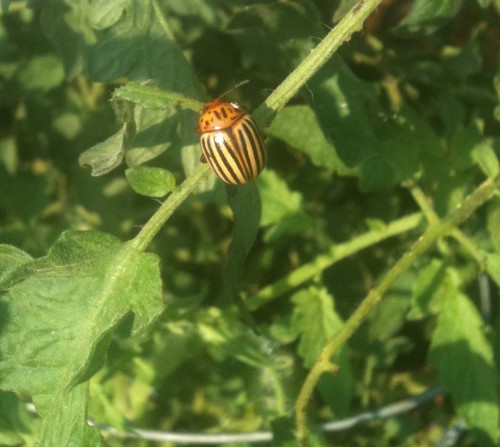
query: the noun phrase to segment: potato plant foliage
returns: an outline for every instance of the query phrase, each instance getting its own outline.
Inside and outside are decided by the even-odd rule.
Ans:
[[[101,424],[125,433],[134,427],[189,433],[240,433],[271,430],[274,441],[258,445],[371,446],[433,446],[457,420],[468,426],[460,446],[497,446],[500,253],[500,112],[500,0],[340,0],[332,2],[317,0],[64,0],[2,1],[0,30],[0,446],[144,446],[165,444],[110,435]],[[200,163],[201,148],[195,128],[202,106],[244,79],[250,80],[223,99],[242,104],[261,126],[267,145],[267,166],[256,180],[238,187],[226,186]],[[444,396],[410,413],[335,433],[322,433],[317,424],[374,410],[443,384]],[[339,42],[327,57],[313,51],[328,39]]]

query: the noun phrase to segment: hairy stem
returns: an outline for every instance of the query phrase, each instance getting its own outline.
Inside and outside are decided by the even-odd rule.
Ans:
[[[451,233],[482,205],[493,197],[500,185],[500,176],[493,180],[487,180],[462,202],[463,203],[443,219],[431,225],[413,245],[385,275],[376,287],[371,290],[356,310],[338,333],[329,340],[307,376],[295,405],[297,433],[300,440],[304,443],[307,436],[306,407],[317,383],[322,374],[330,369],[330,359],[347,341],[354,333],[387,291],[401,275],[410,269],[416,261],[420,257],[441,238]]]
[[[250,310],[255,310],[282,295],[312,279],[329,267],[343,259],[380,242],[388,238],[405,233],[418,227],[424,222],[422,213],[416,213],[396,220],[381,228],[371,230],[344,243],[332,245],[330,249],[325,253],[318,256],[310,262],[302,265],[274,283],[260,290],[246,301],[246,303]]]
[[[282,108],[298,91],[330,58],[343,42],[348,41],[351,35],[362,28],[362,23],[376,7],[380,4],[382,0],[360,0],[342,20],[327,35],[280,85],[271,94],[259,108],[255,111],[254,115],[259,122],[268,124],[272,119],[273,115]],[[172,214],[189,195],[195,190],[196,186],[208,172],[209,168],[204,165],[196,169],[163,204],[131,242],[132,246],[142,251],[146,250],[154,237]],[[154,5],[156,14],[163,20],[162,26],[167,36],[171,36],[169,28],[156,1],[152,4]]]

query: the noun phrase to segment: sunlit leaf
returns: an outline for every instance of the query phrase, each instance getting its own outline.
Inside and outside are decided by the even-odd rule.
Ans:
[[[3,389],[31,396],[39,412],[44,418],[42,434],[47,439],[81,439],[81,443],[74,441],[77,445],[93,445],[85,443],[85,439],[95,439],[95,435],[84,427],[86,422],[87,383],[80,384],[102,366],[113,330],[127,315],[134,314],[131,330],[134,335],[144,332],[163,310],[157,257],[150,254],[140,254],[130,246],[102,233],[92,232],[66,232],[45,257],[32,260],[17,255],[18,265],[5,276],[0,287],[4,292],[0,298],[1,320],[0,349],[4,356],[0,366],[0,383]],[[12,258],[13,249],[3,245],[0,254]],[[52,443],[46,445],[61,445],[61,441]]]
[[[458,292],[450,291],[444,298],[436,329],[433,335],[429,360],[437,366],[441,377],[447,390],[451,395],[458,411],[466,420],[479,445],[490,446],[496,445],[498,424],[497,387],[496,371],[493,359],[493,349],[484,332],[484,325],[477,310],[466,296]]]

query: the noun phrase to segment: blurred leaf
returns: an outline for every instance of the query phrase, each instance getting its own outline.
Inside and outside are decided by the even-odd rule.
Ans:
[[[18,169],[18,162],[19,164],[17,145],[15,139],[12,137],[8,137],[0,140],[0,160],[3,164],[7,173],[11,175],[15,174]]]
[[[11,1],[12,0],[2,0],[1,2],[1,6],[2,12],[3,14],[7,14]]]
[[[498,158],[493,147],[492,141],[483,139],[474,148],[472,156],[475,162],[486,176],[491,179],[495,178],[500,172]]]
[[[49,203],[49,196],[52,192],[49,181],[48,176],[43,174],[35,175],[29,172],[23,171],[19,173],[14,177],[7,174],[0,165],[0,191],[5,191],[0,196],[0,210],[12,217],[17,217],[26,222],[33,218],[40,215]]]
[[[267,130],[268,134],[283,140],[291,147],[307,155],[311,160],[314,165],[345,175],[352,173],[352,171],[346,167],[338,157],[336,153],[335,148],[331,142],[327,141],[313,111],[307,106],[289,106],[280,111],[270,126]]]
[[[417,32],[421,31],[430,32],[434,31],[437,27],[443,24],[457,14],[462,6],[463,0],[414,0],[410,13],[399,23],[399,28],[404,28],[411,32]]]
[[[257,72],[272,73],[276,76],[287,75],[294,66],[312,49],[313,45],[310,37],[322,35],[323,31],[318,25],[318,12],[313,2],[306,0],[294,0],[286,2],[271,2],[254,4],[242,9],[233,16],[227,28],[228,33],[234,38],[242,50],[243,64],[247,68],[251,67]]]
[[[126,135],[127,126],[123,125],[120,130],[110,137],[83,152],[79,158],[79,163],[81,167],[90,166],[92,170],[91,175],[94,176],[100,176],[106,174],[120,165],[123,159],[124,151],[124,139]]]
[[[128,4],[128,0],[96,0],[91,3],[90,7],[89,18],[90,24],[94,29],[103,30],[113,26],[120,18],[125,11]]]
[[[294,422],[292,418],[283,416],[279,418],[274,419],[271,423],[271,428],[273,436],[273,445],[277,447],[299,447],[299,445],[294,434],[295,427]]]
[[[175,178],[171,172],[160,168],[137,166],[139,167],[130,168],[125,171],[126,176],[132,189],[139,194],[152,197],[162,197],[175,189]]]
[[[6,392],[0,392],[0,445],[7,447],[8,446],[35,445],[36,439],[34,433],[37,427],[37,421],[30,417],[25,404],[20,401],[14,393]]]
[[[451,72],[461,80],[466,81],[471,76],[481,72],[483,64],[483,61],[480,46],[478,40],[472,39],[463,46],[459,48],[453,47],[449,47],[445,53],[447,66],[449,67]]]
[[[487,255],[486,260],[486,268],[487,272],[495,283],[496,285],[500,287],[500,254],[497,253]]]
[[[443,304],[433,336],[429,359],[433,363],[437,365],[440,376],[447,390],[452,396],[459,413],[466,421],[478,445],[485,446],[496,446],[498,423],[497,388],[497,380],[492,347],[484,332],[484,325],[478,312],[467,297],[457,291],[450,291],[443,299]]]
[[[500,254],[500,200],[496,199],[491,201],[488,205],[487,210],[488,210],[487,217],[487,228],[491,239],[497,254]]]
[[[51,42],[58,51],[61,57],[68,77],[73,78],[82,72],[84,67],[84,63],[89,47],[95,43],[95,35],[90,25],[86,19],[90,8],[88,0],[49,0],[44,2],[41,17],[42,26],[45,33]]]
[[[96,438],[94,429],[90,430],[86,425],[87,384],[77,385],[88,379],[103,363],[113,330],[131,312],[135,317],[131,327],[132,335],[138,335],[144,332],[163,310],[158,264],[157,256],[137,253],[129,244],[123,244],[113,237],[97,232],[66,232],[52,248],[47,256],[20,264],[5,277],[0,285],[5,292],[0,296],[1,320],[0,349],[5,356],[0,366],[0,382],[3,389],[31,396],[43,421],[42,433],[47,445],[66,445],[62,440],[74,438],[74,445],[92,445]],[[1,246],[0,257],[12,257],[12,248]]]
[[[23,66],[19,74],[19,79],[24,89],[45,92],[61,84],[64,78],[64,70],[61,62],[59,58],[53,55],[45,55],[31,58],[27,64]]]

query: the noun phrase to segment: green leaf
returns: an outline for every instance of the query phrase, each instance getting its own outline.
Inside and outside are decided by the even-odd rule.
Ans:
[[[286,183],[272,170],[266,168],[262,173],[257,180],[262,199],[262,212],[261,225],[265,226],[279,222],[287,215],[301,211],[302,201],[302,197],[300,193],[294,191],[290,191]]]
[[[311,217],[302,210],[302,195],[295,191],[291,191],[286,183],[272,170],[266,169],[257,180],[262,199],[262,211],[261,226],[267,226],[265,240],[268,242],[277,240],[288,235],[305,235],[312,227],[313,223]]]
[[[292,323],[297,334],[300,334],[300,341],[298,350],[299,354],[303,359],[305,368],[310,368],[321,352],[326,343],[342,326],[342,321],[335,312],[333,306],[333,299],[325,289],[319,289],[315,287],[301,290],[293,295],[291,300],[294,305],[293,319]]]
[[[94,176],[100,176],[106,174],[120,165],[123,159],[124,151],[124,140],[126,136],[127,126],[123,125],[119,131],[104,141],[97,144],[83,152],[79,158],[79,163],[81,167],[90,166],[92,170],[91,175]]]
[[[443,306],[439,316],[437,326],[433,334],[429,360],[437,366],[443,382],[447,390],[451,395],[460,415],[464,417],[478,445],[485,446],[493,446],[497,444],[498,415],[497,396],[497,382],[496,371],[493,358],[493,349],[484,332],[484,325],[478,312],[467,297],[458,291],[453,294],[451,290],[444,298]]]
[[[499,165],[499,161],[492,144],[493,142],[490,140],[482,139],[474,148],[472,155],[475,162],[486,176],[491,179],[495,178],[499,174],[500,170]]]
[[[132,336],[142,334],[163,311],[158,262],[156,255],[139,253],[129,244],[124,244],[109,235],[97,232],[69,232],[63,234],[45,257],[29,261],[16,254],[18,267],[5,276],[0,286],[5,291],[0,297],[0,350],[3,354],[0,370],[0,388],[32,397],[39,413],[43,418],[43,431],[48,438],[69,439],[74,435],[82,438],[73,445],[93,445],[83,442],[87,438],[94,440],[85,428],[87,392],[86,384],[77,385],[89,378],[102,366],[113,331],[128,315],[135,315],[131,327]],[[13,257],[13,249],[7,246],[0,246],[0,267]],[[56,442],[48,445],[69,445],[64,443]]]
[[[16,173],[18,169],[19,161],[18,152],[18,148],[17,143],[12,136],[0,140],[0,162],[3,163],[8,174],[12,175]]]
[[[460,285],[460,280],[455,271],[447,266],[442,260],[436,259],[429,259],[418,271],[414,283],[412,298],[412,307],[407,317],[412,320],[416,320],[435,315],[439,312],[443,304],[443,300],[448,294],[453,292]]]
[[[132,189],[139,194],[152,197],[162,197],[175,189],[175,178],[172,173],[164,169],[151,167],[140,166],[138,167],[130,168],[125,171],[126,176]]]
[[[294,294],[291,299],[294,306],[292,324],[296,332],[300,337],[298,353],[302,358],[305,367],[310,368],[318,357],[327,342],[339,331],[343,324],[341,319],[334,310],[333,303],[333,297],[324,289],[310,287]],[[328,374],[323,375],[317,386],[322,396],[336,414],[340,416],[346,416],[352,396],[352,389],[353,381],[351,373],[348,352],[344,346],[333,361],[339,366],[339,371],[335,376]]]
[[[187,63],[181,50],[170,34],[166,32],[155,12],[152,2],[131,2],[118,22],[106,31],[92,48],[88,56],[88,67],[89,75],[96,81],[110,81],[126,75],[130,81],[146,81],[152,79],[163,89],[183,92],[194,97],[199,96],[198,85],[193,72]]]
[[[409,14],[400,22],[398,26],[411,32],[424,31],[428,33],[432,32],[439,26],[443,24],[457,14],[462,6],[463,0],[416,0],[412,6]]]
[[[11,0],[2,0],[1,3],[1,9],[3,14],[7,14],[8,12],[9,7],[11,2]]]
[[[113,99],[118,98],[124,99],[147,108],[156,109],[163,109],[167,107],[172,107],[178,105],[200,112],[203,107],[203,103],[199,101],[171,91],[166,91],[150,85],[131,82],[126,85],[126,86],[116,89],[113,95]]]
[[[45,396],[41,397],[35,397],[34,401],[36,408],[45,407],[49,410],[44,415],[40,438],[40,443],[41,447],[62,446],[67,446],[98,447],[102,446],[100,435],[96,427],[90,427],[87,423],[88,383],[84,383],[78,385],[68,392],[64,392],[47,401]]]
[[[314,99],[311,103],[319,118],[327,138],[334,141],[336,151],[343,163],[355,172],[359,172],[361,188],[363,192],[378,190],[387,190],[402,181],[413,177],[420,172],[423,163],[428,157],[434,167],[437,158],[442,153],[440,140],[426,120],[408,106],[401,107],[397,114],[390,113],[375,102],[376,92],[371,85],[360,81],[342,62],[335,58],[313,78],[310,86]]]
[[[33,258],[29,255],[23,251],[13,246],[7,245],[0,245],[0,281],[3,281],[11,272],[25,264],[33,260]]]
[[[90,5],[89,20],[90,24],[94,29],[101,30],[106,29],[114,25],[124,13],[128,4],[128,0],[94,0]]]
[[[234,219],[233,238],[229,248],[223,274],[225,288],[228,294],[231,298],[236,300],[236,303],[245,315],[248,311],[244,309],[240,296],[241,286],[244,270],[244,262],[255,241],[259,227],[261,212],[261,205],[259,193],[256,182],[251,182],[233,188],[228,186],[228,201],[233,213]],[[248,323],[250,323],[248,315],[246,315]]]
[[[383,300],[379,304],[371,313],[369,320],[368,336],[371,341],[376,341],[381,343],[385,343],[399,331],[406,321],[406,317],[412,296],[412,288],[416,283],[415,273],[407,272],[398,278],[398,279],[385,295]]]
[[[326,139],[321,128],[314,112],[309,106],[300,105],[298,106],[289,106],[280,111],[266,132],[268,134],[281,139],[293,148],[307,155],[311,160],[314,165],[339,173],[341,175],[349,175],[352,171],[345,166],[339,158],[336,153],[334,145]]]
[[[24,89],[45,92],[60,85],[64,79],[64,70],[60,58],[53,55],[45,55],[32,58],[21,70],[19,74],[19,81],[21,82]]]

